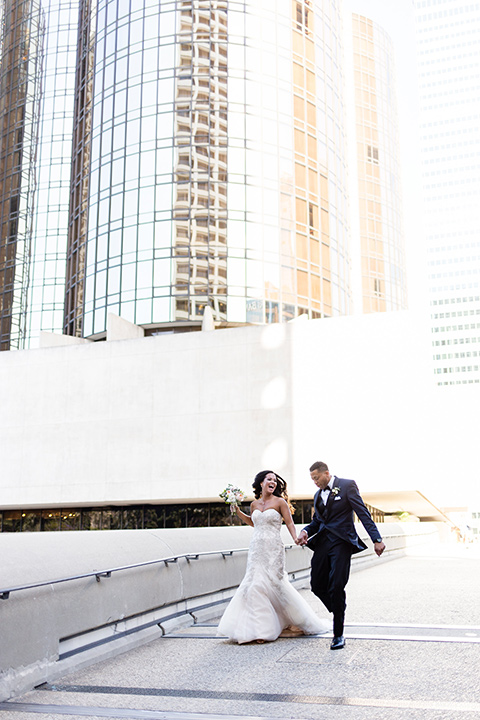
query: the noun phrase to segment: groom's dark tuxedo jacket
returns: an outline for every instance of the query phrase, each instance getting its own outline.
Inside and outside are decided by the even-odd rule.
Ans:
[[[354,511],[373,542],[381,539],[381,535],[361,497],[356,483],[352,480],[339,478],[334,475],[334,481],[325,506],[322,500],[320,489],[316,494],[314,500],[314,516],[311,523],[304,528],[311,539],[307,544],[311,549],[315,549],[315,538],[310,536],[318,535],[324,530],[331,536],[340,538],[352,545],[352,553],[359,553],[367,547],[357,534],[354,523]]]

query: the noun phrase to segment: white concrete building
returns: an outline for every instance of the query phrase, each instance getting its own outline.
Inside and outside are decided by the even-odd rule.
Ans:
[[[8,509],[201,502],[216,501],[227,481],[249,490],[254,476],[260,469],[271,468],[286,478],[292,498],[312,498],[314,489],[307,468],[321,458],[340,476],[356,478],[363,494],[416,489],[439,506],[449,504],[452,476],[462,479],[462,497],[466,498],[478,482],[478,467],[473,455],[478,441],[474,418],[480,402],[480,388],[460,386],[439,390],[430,374],[429,339],[418,319],[408,312],[377,314],[230,329],[53,347],[0,354],[0,509]]]

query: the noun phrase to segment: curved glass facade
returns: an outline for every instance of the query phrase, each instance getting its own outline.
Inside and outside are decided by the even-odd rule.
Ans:
[[[239,2],[220,0],[180,0],[158,4],[158,0],[141,0],[133,6],[121,0],[83,2],[85,36],[92,38],[91,44],[79,45],[80,69],[92,68],[91,81],[85,81],[88,102],[91,92],[91,120],[74,132],[75,173],[79,200],[71,205],[65,333],[101,337],[105,332],[108,311],[150,329],[200,324],[205,304],[211,305],[217,324],[283,321],[305,312],[313,318],[349,313],[350,307],[344,117],[339,8],[337,2]]]
[[[246,0],[163,0],[42,0],[0,0],[2,17],[0,86],[3,147],[0,198],[0,297],[1,349],[34,346],[41,331],[103,339],[109,312],[145,327],[146,333],[199,328],[206,305],[211,306],[217,326],[284,321],[303,313],[314,319],[352,312],[352,281],[365,313],[407,307],[393,55],[388,35],[371,20],[356,14],[344,33],[339,0]],[[355,244],[350,248],[349,193],[354,207]],[[346,154],[346,133],[356,138],[356,158]],[[346,119],[345,91],[353,93],[349,105],[356,122]],[[353,63],[344,61],[344,49],[353,39]],[[347,189],[347,162],[358,187]]]
[[[27,334],[26,345],[38,337],[40,331],[61,333],[63,329],[65,293],[65,276],[69,219],[72,154],[72,137],[75,91],[75,70],[77,63],[77,37],[79,13],[79,0],[43,0],[42,6],[45,12],[46,33],[41,58],[42,71],[38,142],[36,153],[36,192],[32,232],[31,269],[28,293]]]
[[[33,205],[35,189],[35,166],[38,135],[38,118],[40,98],[41,65],[44,35],[44,17],[38,0],[16,0],[9,3],[0,3],[0,243],[0,350],[22,347],[25,339],[26,325],[27,291],[29,281],[32,234]]]

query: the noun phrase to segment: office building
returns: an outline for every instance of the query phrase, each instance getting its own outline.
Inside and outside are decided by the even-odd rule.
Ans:
[[[356,146],[358,177],[358,204],[361,265],[362,312],[378,312],[405,309],[407,305],[407,290],[405,274],[405,255],[403,229],[401,176],[400,169],[400,147],[393,44],[389,36],[378,23],[367,17],[353,13],[351,18],[353,39],[353,71],[354,83]]]
[[[30,110],[22,119],[22,144],[29,136],[37,154],[23,151],[21,192],[29,190],[24,234],[12,227],[2,229],[0,264],[2,303],[2,349],[35,347],[40,330],[104,340],[109,312],[142,326],[147,334],[199,328],[206,304],[210,306],[217,326],[284,321],[301,314],[321,318],[352,313],[351,245],[362,243],[365,312],[395,309],[406,306],[397,150],[390,47],[384,32],[363,17],[354,21],[358,78],[369,86],[359,90],[356,121],[359,167],[347,168],[344,45],[345,32],[352,33],[350,13],[345,23],[338,0],[267,3],[214,0],[140,1],[134,5],[120,1],[2,0],[5,17],[22,16],[23,47],[28,47]],[[354,179],[359,173],[361,239],[350,234],[348,169]],[[2,73],[2,132],[11,125],[10,73]],[[5,218],[10,201],[9,186],[3,184],[0,197]],[[12,72],[20,73],[22,57],[11,55]],[[2,56],[12,40],[4,23]]]
[[[23,346],[26,334],[27,297],[31,271],[32,229],[35,189],[38,129],[42,76],[43,45],[45,33],[44,20],[39,1],[34,0],[20,0],[16,3],[0,3],[1,36],[0,41],[0,133],[1,137],[0,154],[0,350]]]
[[[478,4],[457,0],[416,0],[421,124],[421,151],[423,190],[425,207],[424,220],[428,253],[428,287],[431,315],[432,344],[435,378],[439,385],[480,383],[480,240],[478,234],[480,215],[478,199],[480,194],[480,141],[478,103],[478,82],[480,67],[480,51],[478,40],[480,29],[480,16]]]

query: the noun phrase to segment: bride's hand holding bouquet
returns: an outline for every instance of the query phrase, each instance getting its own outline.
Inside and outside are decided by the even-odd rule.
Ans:
[[[246,494],[239,488],[229,484],[219,495],[226,503],[230,505],[230,510],[232,514],[234,514],[239,504],[247,498]]]
[[[239,488],[230,484],[220,493],[220,497],[230,506],[231,515],[236,515],[243,522],[249,525],[254,526],[251,518],[240,510],[239,504],[247,499],[247,494]]]

